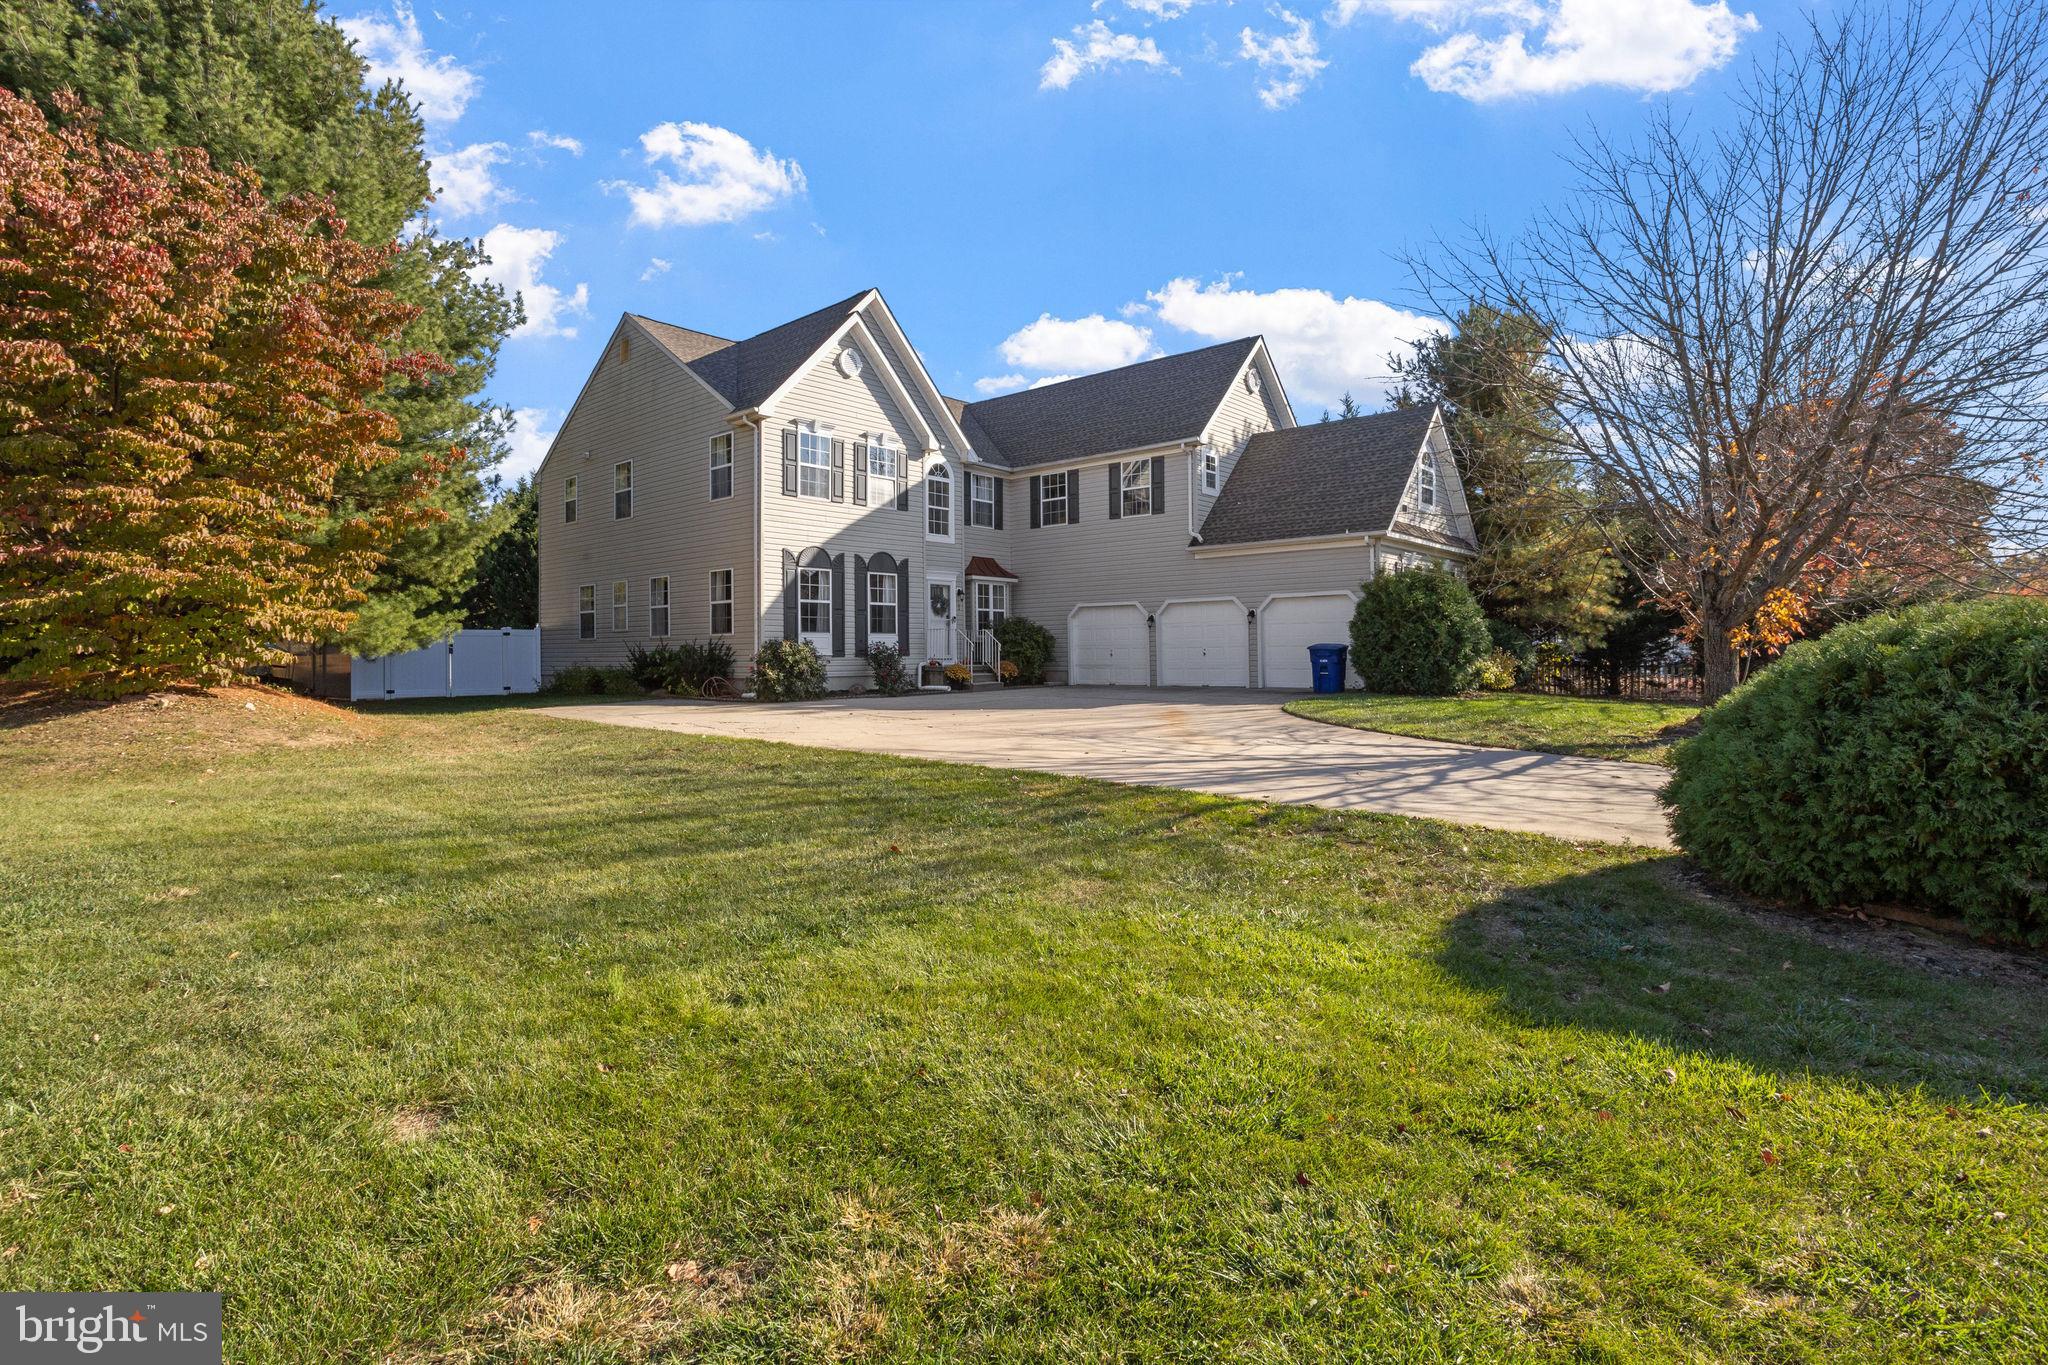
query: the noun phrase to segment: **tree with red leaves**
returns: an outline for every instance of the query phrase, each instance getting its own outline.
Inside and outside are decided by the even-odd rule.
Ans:
[[[55,128],[32,102],[0,92],[0,564],[0,650],[12,676],[87,695],[110,696],[163,685],[218,683],[276,655],[275,642],[324,636],[342,628],[392,539],[424,518],[439,469],[425,465],[384,503],[336,512],[337,482],[396,461],[394,421],[370,403],[393,377],[424,377],[442,367],[435,356],[401,353],[396,341],[415,310],[367,284],[390,253],[349,240],[327,199],[307,196],[270,204],[250,171],[216,171],[201,151],[137,152],[103,138],[90,112],[67,100]]]

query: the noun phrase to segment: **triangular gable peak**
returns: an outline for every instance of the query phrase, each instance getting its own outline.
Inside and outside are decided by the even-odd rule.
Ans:
[[[1263,337],[1259,335],[1228,384],[1219,396],[1214,410],[1202,430],[1201,437],[1206,442],[1215,440],[1217,423],[1221,420],[1233,395],[1244,385],[1247,372],[1258,372],[1266,405],[1274,414],[1279,428],[1293,428],[1296,424],[1296,419],[1282,381]]]
[[[928,455],[950,447],[957,455],[972,458],[974,451],[878,291],[870,290],[831,333],[757,406],[762,414],[771,416],[805,376],[847,344],[855,344],[875,360],[878,377],[906,420],[915,428]],[[914,385],[924,401],[912,393]]]
[[[1430,422],[1415,453],[1401,494],[1382,534],[1400,537],[1406,530],[1449,535],[1459,540],[1471,541],[1474,535],[1469,507],[1441,408],[1433,408]],[[1421,499],[1425,456],[1433,460],[1433,506],[1424,507]]]

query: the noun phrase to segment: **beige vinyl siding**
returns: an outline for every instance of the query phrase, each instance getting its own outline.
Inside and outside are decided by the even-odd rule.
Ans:
[[[1072,608],[1085,603],[1138,602],[1151,614],[1167,601],[1234,597],[1247,612],[1256,612],[1269,596],[1280,593],[1354,590],[1370,576],[1371,557],[1365,542],[1331,548],[1196,557],[1188,543],[1186,511],[1190,472],[1196,467],[1186,453],[1165,455],[1166,513],[1160,516],[1108,519],[1108,466],[1098,463],[1080,468],[1081,524],[1028,529],[1028,520],[1019,518],[1013,559],[1003,560],[1023,580],[1014,592],[1013,612],[1030,617],[1054,632],[1057,642],[1055,676],[1064,678],[1067,661],[1067,619]],[[1257,653],[1253,622],[1246,622],[1255,675]]]
[[[1434,509],[1422,509],[1419,500],[1420,460],[1417,470],[1412,472],[1396,518],[1435,531],[1472,538],[1473,532],[1468,505],[1453,455],[1440,423],[1431,428],[1428,447],[1436,457],[1438,477],[1438,498]]]
[[[1201,439],[1220,455],[1218,491],[1226,484],[1245,445],[1253,435],[1285,425],[1280,419],[1271,400],[1272,386],[1266,383],[1258,395],[1246,390],[1241,374],[1233,384]],[[1202,491],[1198,476],[1195,483],[1195,502],[1193,524],[1199,531],[1217,497]]]
[[[910,615],[912,658],[921,659],[926,648],[925,572],[930,565],[958,575],[964,559],[958,492],[963,485],[959,461],[948,462],[956,485],[954,543],[930,543],[925,538],[925,507],[922,483],[913,479],[908,509],[897,511],[894,489],[884,493],[871,481],[868,506],[853,503],[853,449],[865,433],[886,432],[902,452],[907,472],[931,466],[920,458],[924,440],[890,394],[876,366],[895,362],[891,355],[867,355],[868,365],[850,379],[836,367],[837,346],[828,349],[763,419],[763,443],[768,452],[762,499],[761,581],[766,585],[759,622],[763,641],[784,637],[783,551],[799,553],[812,546],[845,558],[846,600],[834,604],[844,623],[845,656],[827,659],[828,685],[837,688],[870,680],[867,660],[854,654],[857,631],[853,611],[863,603],[853,560],[883,552],[911,561],[909,601],[898,605]],[[846,443],[847,467],[844,502],[783,494],[780,467],[782,433],[803,420],[831,426],[831,438]],[[909,375],[897,372],[905,389],[912,389]]]
[[[630,645],[650,645],[649,579],[666,575],[670,581],[670,641],[705,638],[709,632],[709,574],[714,567],[734,570],[734,651],[743,659],[752,651],[751,619],[758,583],[752,564],[753,510],[758,466],[747,431],[734,432],[733,497],[712,502],[709,495],[710,437],[728,431],[725,406],[629,319],[615,332],[537,475],[540,498],[540,616],[543,677],[575,664],[621,665]],[[633,516],[613,519],[613,467],[623,460],[633,462]],[[578,638],[576,590],[594,584],[598,607],[595,639]],[[628,584],[628,625],[624,633],[612,630],[611,585],[621,579]],[[562,521],[562,483],[572,475],[579,481],[578,517],[574,524]]]

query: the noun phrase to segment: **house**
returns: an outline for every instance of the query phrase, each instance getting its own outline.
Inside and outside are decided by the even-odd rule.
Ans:
[[[738,342],[626,313],[619,322],[539,469],[542,669],[622,662],[631,645],[719,636],[745,661],[766,641],[800,635],[826,656],[831,687],[868,681],[867,644],[888,640],[911,660],[986,661],[987,629],[1010,614],[1031,616],[1056,634],[1055,677],[1073,683],[1306,688],[1309,643],[1345,640],[1357,586],[1378,571],[1421,563],[1459,564],[1473,555],[1472,527],[1439,414],[1428,407],[1298,427],[1264,340],[1250,337],[970,404],[940,394],[879,291],[869,290]]]

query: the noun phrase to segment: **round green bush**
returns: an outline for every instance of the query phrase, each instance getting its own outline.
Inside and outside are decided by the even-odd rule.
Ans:
[[[1480,662],[1493,648],[1483,612],[1462,580],[1446,571],[1430,567],[1381,573],[1362,586],[1350,628],[1352,646],[1350,663],[1368,691],[1412,695],[1446,695],[1470,686]]]
[[[1710,875],[1735,888],[1763,896],[1828,906],[1900,902],[1959,917],[1974,931],[2038,944],[2048,937],[2048,601],[2002,597],[1965,605],[1932,605],[1875,616],[1791,647],[1782,658],[1705,713],[1699,734],[1678,746],[1666,796],[1676,840]]]
[[[1053,657],[1056,640],[1050,631],[1031,619],[1019,616],[1009,616],[995,626],[993,632],[1002,652],[1002,660],[1018,664],[1018,683],[1035,685],[1043,682]]]
[[[802,640],[773,640],[763,643],[753,662],[752,683],[756,698],[763,701],[789,701],[815,699],[824,695],[827,681],[825,662],[811,642]]]

